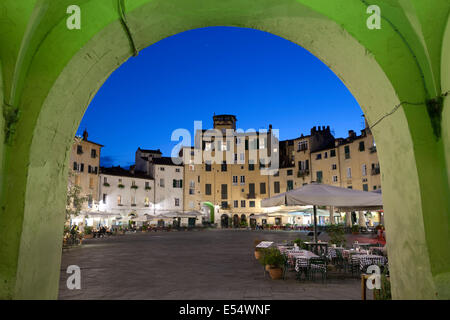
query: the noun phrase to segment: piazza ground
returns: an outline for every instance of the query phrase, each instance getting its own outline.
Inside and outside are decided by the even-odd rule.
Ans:
[[[289,272],[286,280],[271,280],[268,274],[264,275],[263,268],[254,257],[253,244],[255,239],[279,242],[307,237],[298,232],[227,230],[211,230],[183,232],[156,232],[129,234],[102,239],[89,239],[82,247],[64,250],[62,258],[59,294],[59,299],[178,299],[182,300],[197,299],[289,299],[297,300],[344,299],[361,300],[361,283],[359,279],[331,277],[325,284],[318,279],[314,282],[296,281],[294,272]],[[78,265],[81,269],[81,290],[67,290],[66,281],[68,276],[66,272],[68,265]],[[321,239],[326,239],[326,235],[321,235]],[[368,289],[368,298],[372,297]]]
[[[245,27],[271,33],[304,47],[327,65],[345,84],[359,103],[374,134],[380,162],[387,237],[391,259],[392,291],[394,299],[450,299],[450,195],[449,180],[450,158],[450,95],[444,95],[450,88],[450,2],[446,0],[372,0],[370,4],[378,5],[381,11],[381,29],[367,29],[367,0],[191,0],[30,0],[26,1],[2,0],[0,4],[0,98],[3,116],[0,120],[0,299],[53,299],[57,298],[70,149],[72,141],[84,113],[94,95],[111,73],[139,51],[165,38],[187,30],[216,26]],[[81,30],[71,30],[67,26],[69,5],[78,5],[81,10]],[[312,105],[320,107],[320,96]]]

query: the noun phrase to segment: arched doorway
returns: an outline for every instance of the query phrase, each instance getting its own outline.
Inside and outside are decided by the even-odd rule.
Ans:
[[[222,214],[221,219],[221,227],[224,228],[228,228],[229,224],[229,218],[227,214]]]
[[[249,219],[250,223],[250,227],[253,229],[255,229],[257,224],[256,221],[255,215],[254,214],[250,214],[249,218],[251,219]]]
[[[417,0],[408,9],[402,4],[394,9],[382,5],[383,16],[390,20],[379,30],[368,30],[364,22],[366,6],[360,1],[350,2],[344,6],[333,0],[279,0],[276,5],[262,1],[241,0],[225,7],[220,0],[194,1],[179,11],[180,0],[173,0],[170,6],[154,5],[154,1],[146,0],[127,3],[126,16],[130,32],[125,31],[114,3],[109,7],[94,0],[82,2],[81,13],[88,7],[91,15],[97,17],[95,23],[86,22],[80,31],[69,31],[63,22],[66,9],[63,2],[53,3],[51,12],[45,11],[44,1],[35,7],[32,1],[28,11],[44,19],[23,19],[21,10],[9,9],[10,3],[6,4],[8,19],[0,21],[0,29],[10,31],[1,55],[2,69],[0,93],[6,120],[1,122],[0,149],[2,162],[0,242],[9,244],[0,248],[0,260],[5,266],[1,272],[0,296],[7,298],[56,298],[58,285],[63,217],[56,213],[63,212],[66,192],[68,148],[81,118],[90,100],[109,74],[134,53],[168,36],[194,28],[219,25],[249,27],[275,34],[303,46],[328,65],[347,85],[361,105],[376,138],[380,161],[384,171],[382,182],[387,235],[389,239],[390,265],[393,296],[399,298],[450,298],[446,285],[450,275],[450,252],[445,244],[449,244],[448,223],[450,211],[448,170],[450,166],[449,99],[444,99],[445,109],[441,104],[428,102],[450,88],[450,27],[447,3],[443,1],[435,8]],[[13,28],[6,21],[16,21],[18,25]],[[172,17],[164,20],[147,17]],[[41,77],[44,69],[47,77]]]
[[[235,228],[239,228],[239,222],[240,224],[239,216],[236,214],[234,214],[233,219],[233,227]]]

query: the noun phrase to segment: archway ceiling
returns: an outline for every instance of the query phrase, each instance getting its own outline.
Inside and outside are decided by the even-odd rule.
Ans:
[[[366,20],[368,16],[365,12],[368,2],[364,0],[347,0],[343,1],[327,0],[261,0],[257,1],[233,0],[225,2],[217,1],[191,1],[187,3],[181,0],[124,0],[127,15],[136,10],[151,10],[158,7],[168,7],[174,13],[187,19],[202,18],[206,25],[216,25],[223,21],[233,24],[233,18],[227,19],[238,11],[240,16],[255,16],[270,7],[279,7],[280,17],[290,13],[282,7],[291,5],[295,2],[308,7],[334,21],[366,47],[369,54],[374,56],[391,79],[389,72],[397,72],[396,68],[404,68],[403,63],[398,63],[399,59],[408,60],[411,65],[420,64],[430,98],[441,93],[440,82],[440,66],[442,39],[450,9],[450,3],[446,0],[433,0],[433,6],[428,1],[414,0],[373,0],[369,2],[380,6],[383,19],[381,30],[369,30],[366,26]],[[39,0],[31,1],[3,0],[0,6],[0,58],[5,86],[5,102],[13,106],[20,106],[20,94],[32,62],[48,66],[45,75],[49,82],[53,82],[72,56],[97,33],[111,23],[119,19],[118,0],[57,0]],[[82,12],[82,30],[68,31],[66,27],[67,7],[73,4],[80,5]],[[400,95],[409,88],[402,88],[400,84],[395,88]],[[130,18],[130,29],[137,28]],[[417,100],[423,100],[423,93],[418,93]],[[402,48],[392,53],[391,47]],[[421,77],[418,67],[414,72]],[[226,19],[217,18],[222,13]]]

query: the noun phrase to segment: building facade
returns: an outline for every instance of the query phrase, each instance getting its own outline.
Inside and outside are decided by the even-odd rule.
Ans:
[[[184,147],[181,153],[184,159],[184,209],[210,211],[214,222],[223,226],[238,225],[243,221],[256,223],[282,224],[291,222],[292,218],[285,214],[270,214],[266,208],[261,208],[261,200],[313,182],[369,191],[381,188],[380,171],[373,136],[368,128],[363,129],[358,137],[354,131],[349,131],[349,137],[336,139],[328,127],[313,127],[309,135],[279,142],[279,168],[274,174],[263,174],[265,166],[250,160],[249,153],[253,152],[274,151],[268,143],[252,134],[240,134],[236,132],[236,117],[232,115],[214,115],[214,128],[222,132],[223,136],[215,141],[205,136],[205,130],[196,132],[194,147]],[[197,152],[201,152],[205,159],[205,153],[211,153],[212,157],[219,152],[223,153],[222,159],[226,159],[226,151],[233,147],[232,161],[220,163],[203,159],[200,164],[195,159]],[[231,130],[233,134],[234,144],[226,140],[225,130]],[[269,124],[268,135],[272,137],[272,126]]]
[[[87,198],[87,202],[83,206],[83,211],[88,211],[95,210],[96,205],[98,205],[99,196],[99,178],[100,156],[102,145],[88,140],[88,132],[85,130],[82,137],[74,137],[70,159],[71,167],[71,171],[69,175],[69,184],[76,185],[81,188],[81,195]]]

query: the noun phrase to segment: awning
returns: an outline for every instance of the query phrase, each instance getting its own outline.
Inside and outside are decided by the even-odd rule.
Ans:
[[[263,199],[261,202],[261,207],[272,207],[276,205],[286,205],[288,206],[297,205],[334,206],[342,211],[374,210],[382,208],[382,197],[380,193],[369,192],[343,188],[322,184],[313,183],[304,186],[267,199]]]

